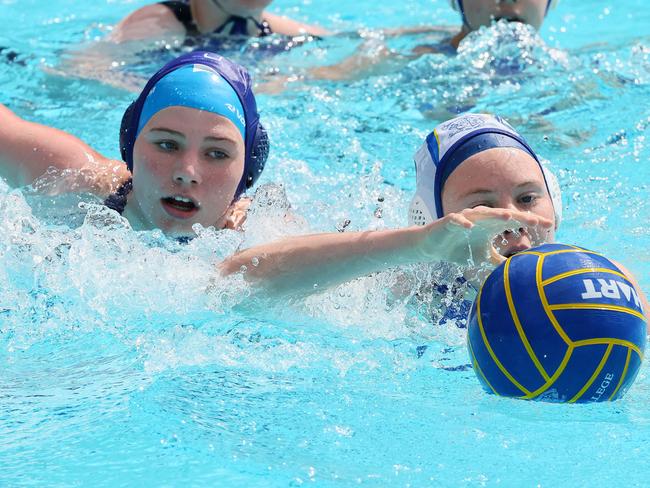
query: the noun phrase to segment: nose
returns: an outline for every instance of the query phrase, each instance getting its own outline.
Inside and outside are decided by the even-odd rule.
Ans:
[[[185,184],[190,185],[196,185],[201,183],[201,177],[197,167],[197,162],[188,157],[184,157],[179,159],[174,168],[172,177],[175,183],[183,185]]]
[[[502,208],[510,210],[522,211],[526,209],[524,209],[519,207],[516,202],[509,199],[508,201],[501,202]],[[529,234],[526,228],[521,227],[515,231],[521,235],[525,234]],[[510,230],[506,230],[503,234],[505,237],[512,235],[514,229]]]

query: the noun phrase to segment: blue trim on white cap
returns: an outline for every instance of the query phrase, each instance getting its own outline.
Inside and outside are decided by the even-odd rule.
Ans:
[[[523,138],[508,122],[498,116],[471,113],[462,115],[442,123],[428,136],[414,157],[416,165],[416,192],[409,213],[409,221],[422,223],[425,209],[430,219],[443,217],[442,198],[442,189],[446,180],[460,164],[475,154],[496,147],[510,147],[519,149],[530,155],[538,164],[543,172],[546,187],[553,200],[553,207],[558,206],[556,217],[561,214],[561,199],[553,196],[546,173],[536,154]]]
[[[438,170],[436,173],[434,192],[436,200],[436,205],[437,217],[440,218],[444,215],[441,198],[442,194],[442,189],[449,176],[465,161],[475,154],[494,148],[514,148],[522,150],[534,158],[537,163],[540,164],[539,160],[537,156],[524,140],[512,133],[502,130],[491,128],[486,128],[472,133],[456,142],[445,154],[442,159],[438,164]]]

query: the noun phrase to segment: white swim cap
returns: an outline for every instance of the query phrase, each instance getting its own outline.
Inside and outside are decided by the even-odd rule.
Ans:
[[[409,225],[425,225],[443,216],[442,201],[442,189],[449,175],[463,162],[473,155],[486,150],[497,147],[517,148],[527,153],[536,160],[542,170],[546,185],[554,207],[557,228],[562,216],[562,205],[560,188],[556,177],[544,166],[525,140],[510,124],[500,117],[486,114],[465,114],[440,124],[428,136],[414,156],[416,168],[416,191],[409,210]]]

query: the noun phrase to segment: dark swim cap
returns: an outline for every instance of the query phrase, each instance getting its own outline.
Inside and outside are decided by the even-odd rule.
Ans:
[[[255,183],[262,172],[268,156],[269,144],[267,133],[260,122],[250,77],[245,68],[217,54],[201,51],[197,51],[180,56],[168,63],[151,77],[138,97],[126,110],[122,120],[120,131],[120,148],[122,157],[131,172],[133,168],[133,149],[138,133],[145,103],[162,79],[178,69],[194,65],[201,65],[213,71],[228,83],[238,98],[243,110],[245,153],[244,173],[235,193],[236,198]],[[174,105],[197,108],[196,96],[188,95],[186,105],[181,91],[174,95]],[[215,88],[215,97],[219,97],[223,92]],[[210,86],[203,83],[196,83],[201,87]],[[206,105],[205,110],[216,112]],[[161,108],[165,108],[164,103]]]

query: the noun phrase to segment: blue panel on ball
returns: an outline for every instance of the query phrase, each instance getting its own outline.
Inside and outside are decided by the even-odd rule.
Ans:
[[[632,353],[630,357],[630,361],[628,366],[628,370],[624,381],[616,395],[612,400],[618,399],[625,395],[625,394],[636,378],[640,369],[641,363],[642,362],[641,358],[638,354]]]
[[[639,318],[629,314],[610,310],[559,310],[554,312],[555,317],[572,341],[582,341],[597,338],[605,338],[618,339],[630,342],[643,349],[646,339],[646,323]]]
[[[476,373],[487,392],[492,392],[492,388],[498,395],[513,397],[523,396],[525,393],[516,386],[506,377],[493,360],[488,351],[481,336],[477,325],[475,324],[468,336],[468,341],[474,354],[474,358],[478,366],[478,371],[475,365]],[[489,383],[486,383],[486,378]]]
[[[625,371],[625,365],[628,354],[628,348],[621,346],[613,346],[607,359],[602,369],[590,386],[580,397],[576,402],[580,403],[606,401],[614,394]]]
[[[511,260],[509,274],[511,278],[511,291],[514,305],[526,337],[539,361],[548,375],[551,376],[559,366],[568,347],[566,343],[556,331],[542,304],[535,282],[535,271],[538,257],[531,255],[514,256]],[[523,286],[516,283],[530,283],[530,285]]]
[[[549,305],[558,305],[575,303],[588,304],[606,304],[629,308],[639,313],[642,311],[640,299],[637,292],[629,281],[616,275],[600,272],[590,272],[572,276],[547,284],[544,288],[544,292],[548,301]]]
[[[504,268],[502,267],[491,275],[483,288],[481,300],[481,317],[488,342],[502,365],[513,377],[519,383],[527,390],[531,391],[540,387],[545,381],[543,376],[536,368],[532,358],[527,352],[523,342],[518,334],[513,317],[510,311],[503,284],[503,276]]]
[[[482,336],[475,306],[468,327],[468,339],[476,359],[476,369],[484,385],[488,384],[501,395],[522,397],[546,388],[536,399],[566,402],[596,402],[620,398],[632,383],[638,371],[645,348],[647,323],[641,312],[640,301],[637,292],[616,265],[603,256],[569,246],[555,244],[541,246],[511,257],[489,276],[481,290],[481,318],[487,342],[492,351],[492,355]]]
[[[589,252],[582,249],[564,245],[544,245],[530,251],[543,254],[543,262],[541,279],[546,280],[564,272],[582,268],[601,267],[598,255]],[[614,266],[610,264],[607,266],[603,263],[602,267]]]
[[[562,373],[552,386],[558,397],[556,401],[567,402],[571,400],[587,383],[592,375],[596,370],[607,348],[607,345],[594,345],[574,349],[569,360]]]

